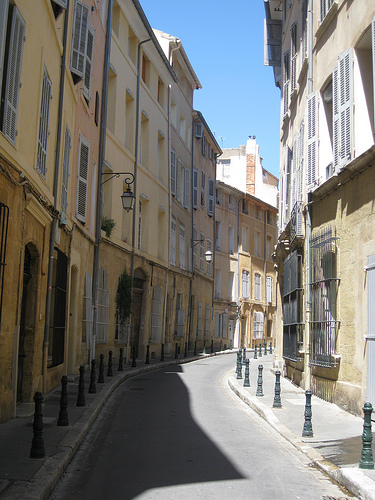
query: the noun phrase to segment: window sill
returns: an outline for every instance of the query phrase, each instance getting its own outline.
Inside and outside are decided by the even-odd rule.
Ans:
[[[331,22],[336,15],[338,8],[338,0],[334,0],[334,2],[328,12],[324,19],[321,21],[319,26],[315,33],[316,40],[319,40],[328,27]]]

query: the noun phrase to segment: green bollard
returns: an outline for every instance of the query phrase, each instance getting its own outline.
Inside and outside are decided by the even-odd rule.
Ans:
[[[252,339],[252,349],[254,349],[254,339]]]
[[[176,341],[175,348],[175,359],[178,359],[178,344]]]
[[[259,347],[259,353],[258,354],[259,358],[262,357],[262,347],[260,342]]]
[[[221,339],[220,344],[220,351],[223,351],[223,342]]]
[[[204,339],[203,344],[203,349],[202,354],[205,355],[206,354],[205,343],[206,342]]]
[[[250,376],[249,369],[249,359],[246,359],[245,373],[245,377],[243,386],[246,387],[250,387],[250,379],[249,374]]]
[[[269,354],[272,354],[272,340],[270,341],[269,350]]]
[[[254,359],[258,359],[257,352],[257,347],[255,344],[254,355]]]
[[[242,375],[242,370],[241,355],[238,356],[237,373],[237,379],[241,379],[243,378]]]
[[[364,469],[374,469],[374,464],[372,448],[372,444],[371,415],[373,410],[372,403],[366,402],[363,407],[364,417],[364,421],[362,439],[363,444],[361,458],[359,464],[359,468]]]
[[[145,364],[150,364],[150,347],[151,346],[147,345],[146,350],[146,355]]]
[[[236,367],[236,375],[238,371],[239,359],[239,354],[240,354],[238,350],[237,354]]]
[[[245,365],[246,361],[246,349],[244,346],[243,351],[242,364]]]
[[[163,362],[164,360],[164,343],[162,343],[161,348],[161,353],[160,362]]]
[[[185,342],[184,357],[187,357],[188,355],[188,342]]]
[[[313,432],[311,418],[312,420],[312,416],[311,401],[312,393],[309,389],[305,392],[306,398],[306,403],[304,415],[305,417],[304,425],[302,435],[302,437],[313,437]]]
[[[280,377],[281,373],[278,369],[275,373],[276,378],[275,385],[275,393],[273,405],[274,408],[282,408],[281,398],[280,395],[281,391],[280,382]]]
[[[231,339],[230,341],[230,350],[234,349],[233,348],[233,344]]]
[[[259,365],[258,368],[258,372],[257,389],[256,396],[264,396],[263,389],[263,381],[262,377],[263,365]]]
[[[194,351],[193,353],[195,357],[197,354],[197,341],[195,341],[194,344]]]
[[[211,343],[211,354],[215,353],[214,352],[214,342],[212,338]]]

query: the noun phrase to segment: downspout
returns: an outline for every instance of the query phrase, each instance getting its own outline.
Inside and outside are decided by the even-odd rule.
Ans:
[[[137,176],[138,154],[139,126],[139,119],[140,97],[140,85],[141,57],[141,45],[152,40],[148,38],[138,43],[137,77],[136,107],[136,117],[135,140],[135,149],[134,172],[134,187],[133,191],[135,200],[136,200],[137,188]],[[135,247],[135,232],[136,216],[137,210],[134,206],[133,215],[132,238],[131,268],[131,277],[133,282],[134,276],[134,269]],[[131,327],[128,334],[128,338],[126,358],[126,363],[130,362],[129,361],[130,332],[133,328],[133,321],[131,321]]]
[[[103,84],[101,110],[101,119],[99,145],[99,162],[98,175],[97,198],[96,226],[95,235],[93,274],[92,305],[93,303],[93,324],[92,339],[89,354],[91,360],[95,359],[96,328],[97,326],[97,297],[100,253],[101,233],[101,223],[103,211],[103,197],[102,180],[104,169],[106,134],[107,115],[108,93],[109,70],[110,60],[112,21],[112,0],[109,0],[108,5],[106,35],[104,58],[103,79]]]
[[[60,153],[61,145],[61,137],[63,110],[63,99],[64,91],[67,39],[69,16],[69,0],[67,0],[67,4],[65,12],[63,39],[63,51],[61,61],[58,115],[57,132],[55,158],[53,191],[54,205],[54,210],[52,216],[51,228],[49,246],[49,255],[47,281],[45,324],[43,346],[42,370],[43,378],[42,376],[43,393],[46,393],[46,381],[49,340],[50,318],[52,291],[53,265],[54,253],[54,247],[57,223],[57,201],[59,174]]]
[[[267,334],[267,303],[268,305],[267,298],[267,271],[266,260],[267,256],[266,251],[267,237],[266,233],[267,229],[267,220],[268,208],[264,213],[264,272],[264,325],[264,337],[266,340]]]
[[[240,268],[239,257],[240,225],[239,215],[240,211],[240,202],[243,198],[243,195],[241,195],[238,200],[237,207],[237,265],[238,283],[237,306],[237,310],[238,332],[238,348],[240,348],[241,344],[242,331],[241,330],[242,326],[241,315],[241,311],[242,305],[240,302]]]
[[[305,335],[305,389],[309,390],[311,386],[310,352],[310,332],[311,310],[311,231],[312,233],[311,225],[312,207],[310,203],[310,195],[308,195],[306,209],[306,312]],[[308,20],[307,24],[308,34],[308,96],[313,90],[313,0],[308,0]]]

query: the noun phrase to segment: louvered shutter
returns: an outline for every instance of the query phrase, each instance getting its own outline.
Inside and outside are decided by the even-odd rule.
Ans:
[[[372,32],[372,64],[373,84],[373,92],[374,120],[374,129],[375,127],[375,17],[374,17],[371,24]]]
[[[298,133],[294,138],[293,144],[292,161],[292,170],[291,191],[292,189],[291,196],[291,210],[293,210],[296,202],[297,200],[297,178],[298,156],[298,144],[299,140]]]
[[[71,57],[71,71],[81,79],[84,78],[85,70],[86,51],[88,32],[88,27],[89,23],[88,18],[89,12],[89,8],[77,0],[76,0],[74,14]]]
[[[291,29],[291,73],[290,77],[291,81],[291,88],[290,90],[292,94],[294,90],[295,90],[297,81],[297,23],[294,23]]]
[[[93,26],[90,23],[89,26],[87,37],[86,57],[85,64],[85,73],[83,83],[83,93],[87,100],[90,100],[91,88],[91,79],[93,59],[94,45],[94,40],[95,34]]]
[[[214,212],[214,198],[215,184],[215,180],[211,178],[209,178],[208,188],[208,215],[212,216]]]
[[[307,56],[307,47],[308,43],[307,34],[308,36],[307,29],[308,24],[307,21],[307,0],[303,0],[302,9],[302,65]]]
[[[18,9],[15,5],[13,9],[9,48],[7,71],[4,104],[5,108],[4,112],[3,131],[7,138],[14,144],[16,135],[16,128],[18,104],[23,47],[25,28],[25,23]]]
[[[86,339],[86,342],[90,345],[92,333],[93,321],[93,315],[92,292],[92,276],[86,272],[85,275],[85,287],[84,304],[85,314],[84,325],[85,323],[84,331]]]
[[[77,204],[76,213],[77,217],[80,221],[85,222],[86,220],[87,188],[88,182],[89,156],[90,150],[90,145],[89,141],[82,136],[80,136],[78,166],[78,172],[77,195]]]
[[[161,297],[161,287],[155,287],[153,293],[152,307],[151,320],[151,339],[152,343],[160,343],[161,331],[162,306]]]
[[[304,132],[305,134],[304,120],[302,120],[300,128],[299,136],[298,159],[298,178],[297,197],[297,201],[302,201],[303,191],[303,183],[304,161]]]
[[[198,208],[198,180],[199,174],[198,170],[194,168],[193,171],[193,208],[196,209]]]
[[[185,208],[190,209],[190,171],[189,169],[185,167],[184,170],[184,204]]]
[[[67,6],[67,0],[52,0],[54,3],[62,7],[62,8],[66,8]]]
[[[171,194],[174,195],[176,194],[176,153],[173,151],[171,151]]]
[[[333,165],[334,172],[338,171],[340,164],[340,139],[339,116],[340,116],[339,111],[339,76],[338,67],[336,67],[333,72],[332,76],[333,108]]]
[[[42,89],[40,114],[38,142],[37,165],[37,170],[45,179],[47,171],[47,149],[49,133],[49,119],[50,105],[52,90],[52,84],[48,77],[46,68],[44,68]]]
[[[307,101],[307,189],[310,190],[314,187],[316,180],[317,158],[318,149],[317,140],[318,135],[317,126],[317,120],[318,96],[317,92],[316,92],[309,95]]]
[[[176,195],[177,201],[181,202],[181,161],[178,157],[177,161],[176,180]]]
[[[205,205],[205,180],[206,176],[205,175],[205,171],[202,170],[201,173],[201,206],[204,207]]]
[[[289,106],[289,93],[290,71],[290,54],[288,50],[284,55],[284,60],[283,87],[283,113],[284,117],[287,114]]]
[[[339,56],[339,103],[340,101],[339,111],[340,117],[339,121],[340,135],[340,163],[339,167],[342,168],[352,159],[353,141],[353,71],[352,50],[350,49]]]
[[[273,285],[273,278],[269,276],[267,276],[267,301],[268,303],[272,303]]]
[[[68,205],[68,191],[69,169],[70,158],[71,142],[71,136],[68,127],[66,127],[65,134],[64,152],[63,163],[62,189],[61,201],[61,205],[62,209],[66,210]]]
[[[0,96],[1,96],[3,76],[4,62],[5,49],[6,41],[7,28],[8,16],[8,0],[0,0]]]

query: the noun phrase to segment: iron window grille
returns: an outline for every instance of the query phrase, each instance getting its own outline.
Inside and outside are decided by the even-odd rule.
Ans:
[[[302,276],[302,255],[296,250],[285,259],[284,264],[284,278],[283,301],[283,358],[296,362],[298,359],[298,352],[301,348],[303,344],[303,315],[302,311],[303,301]]]

